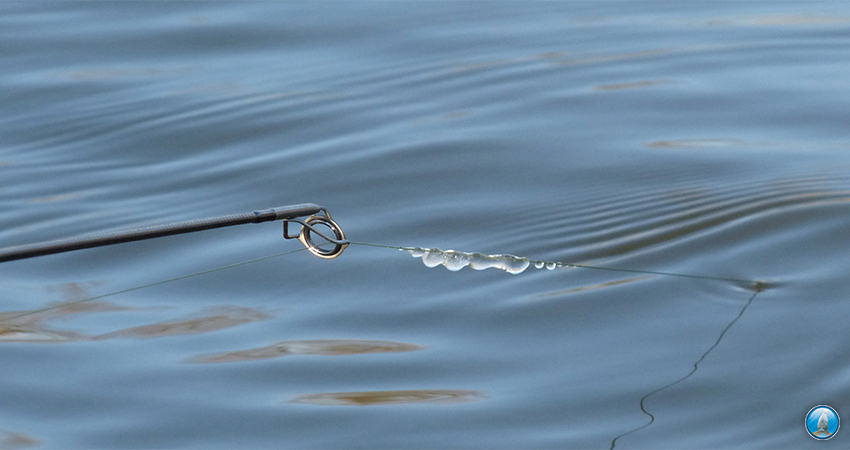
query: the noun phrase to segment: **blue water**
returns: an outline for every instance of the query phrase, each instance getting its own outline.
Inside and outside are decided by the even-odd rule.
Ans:
[[[0,448],[611,448],[847,448],[849,431],[819,443],[806,434],[808,410],[823,403],[850,417],[847,263],[850,246],[850,137],[847,132],[850,91],[850,4],[843,2],[5,2],[0,13],[0,247],[310,202],[326,206],[351,240],[362,243],[457,250],[640,271],[630,272],[562,267],[511,274],[497,269],[448,271],[391,248],[353,245],[331,262],[298,250],[300,243],[282,239],[279,222],[240,226],[0,264]],[[645,272],[689,274],[714,278],[687,278]]]

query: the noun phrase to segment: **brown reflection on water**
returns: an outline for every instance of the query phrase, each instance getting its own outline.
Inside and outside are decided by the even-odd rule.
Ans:
[[[322,393],[303,395],[291,399],[289,403],[302,403],[320,405],[359,406],[405,404],[421,403],[434,404],[449,404],[470,402],[484,398],[482,392],[467,390],[431,389],[417,390],[382,391]]]
[[[651,274],[646,276],[643,276],[611,281],[603,283],[588,286],[584,286],[537,295],[538,298],[544,298],[569,294],[604,288],[624,284],[638,281],[650,278]]]
[[[648,87],[668,84],[672,84],[675,82],[668,80],[643,80],[639,81],[611,84],[596,85],[595,90],[606,91],[613,91]]]
[[[38,440],[26,435],[19,433],[14,433],[0,430],[0,449],[18,449],[31,447],[41,444]]]
[[[0,324],[0,343],[8,342],[21,343],[57,343],[74,341],[87,339],[88,336],[78,333],[70,331],[48,329],[39,326],[31,325],[24,326],[14,325]]]
[[[153,338],[177,335],[198,334],[211,332],[257,321],[271,319],[272,316],[258,309],[239,307],[221,307],[209,311],[206,316],[180,321],[164,322],[129,328],[93,337],[92,339],[100,340],[125,337],[142,338]]]
[[[809,142],[801,141],[761,141],[719,137],[721,138],[702,138],[653,141],[643,144],[649,148],[660,148],[681,149],[685,150],[692,149],[738,148],[743,149],[778,151],[824,151],[843,152],[847,150],[848,143]]]
[[[247,361],[280,357],[290,355],[316,355],[331,356],[373,353],[406,352],[424,349],[424,346],[406,343],[388,341],[354,340],[344,339],[342,340],[317,340],[283,341],[269,346],[230,352],[199,356],[190,360],[191,363],[215,363]]]
[[[751,141],[746,141],[737,139],[717,138],[712,138],[708,139],[692,139],[670,140],[655,141],[647,143],[646,146],[652,148],[664,148],[687,149],[707,148],[730,147],[763,147],[765,143],[758,143]]]
[[[49,286],[47,291],[59,291],[66,302],[54,303],[44,307],[32,310],[4,312],[0,314],[0,343],[6,342],[25,343],[58,343],[90,339],[88,335],[72,331],[57,329],[46,325],[47,321],[63,318],[78,314],[129,310],[130,308],[118,306],[108,302],[80,302],[88,297],[86,285],[96,285],[96,283],[66,283],[56,286]]]
[[[0,343],[59,343],[95,339],[99,340],[124,337],[150,338],[176,335],[206,333],[247,323],[272,318],[269,314],[253,308],[225,307],[209,310],[199,317],[181,321],[163,322],[120,330],[102,335],[94,336],[74,331],[64,330],[48,326],[46,322],[85,313],[109,312],[135,310],[134,308],[120,306],[107,302],[92,301],[86,300],[93,297],[86,291],[88,287],[97,285],[99,283],[66,283],[47,287],[48,292],[58,292],[66,301],[52,304],[32,310],[4,312],[0,313]]]

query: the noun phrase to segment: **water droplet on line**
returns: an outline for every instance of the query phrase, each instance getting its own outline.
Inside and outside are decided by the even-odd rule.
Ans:
[[[427,249],[417,248],[404,248],[414,257],[421,257],[424,263],[427,267],[432,268],[442,264],[449,270],[456,271],[468,266],[476,270],[482,270],[490,268],[495,268],[503,270],[513,274],[521,273],[529,267],[531,263],[529,259],[510,255],[488,255],[480,253],[469,253],[452,250],[448,250],[444,251],[436,248]]]
[[[443,263],[442,253],[427,251],[421,256],[423,261],[423,262],[427,267],[432,268],[437,266]]]
[[[427,249],[419,248],[406,248],[408,249],[404,249],[409,252],[413,257],[421,257],[425,254],[426,250]]]

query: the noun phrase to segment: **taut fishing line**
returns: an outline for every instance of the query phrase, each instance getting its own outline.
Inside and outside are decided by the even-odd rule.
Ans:
[[[721,277],[679,273],[632,269],[548,261],[534,260],[528,258],[511,255],[488,255],[480,253],[469,253],[452,250],[444,251],[436,248],[404,247],[366,243],[351,241],[350,244],[399,250],[406,251],[414,257],[421,257],[425,265],[429,267],[444,265],[448,270],[456,271],[467,266],[477,270],[482,270],[488,268],[498,268],[514,274],[520,273],[532,266],[538,269],[544,268],[551,270],[558,268],[579,268],[678,277],[726,281],[745,284],[750,289],[756,289],[757,281],[727,277]]]
[[[45,307],[40,309],[26,311],[14,316],[0,318],[0,321],[7,321],[27,316],[86,302],[100,299],[146,288],[160,285],[222,270],[265,260],[308,250],[305,248],[298,249],[266,256],[235,263],[193,273],[155,282],[124,289],[84,299],[67,302],[63,302],[57,305]]]
[[[29,311],[0,319],[5,321],[146,288],[299,252],[306,250],[323,259],[337,258],[350,244],[405,251],[414,257],[420,258],[427,267],[442,265],[453,272],[468,266],[476,270],[495,268],[517,275],[532,266],[538,269],[574,268],[721,281],[735,283],[753,292],[736,317],[725,326],[716,340],[694,363],[689,373],[644,395],[639,402],[640,410],[650,418],[647,423],[612,438],[610,449],[614,449],[619,439],[648,427],[656,418],[646,407],[646,402],[650,397],[685,381],[697,371],[700,363],[718,346],[725,335],[742,316],[758,295],[766,286],[762,281],[725,277],[645,270],[537,260],[511,255],[491,255],[433,248],[395,246],[347,241],[341,228],[331,217],[327,209],[314,204],[302,204],[240,214],[116,232],[74,239],[66,239],[0,249],[0,262],[8,261],[82,249],[241,224],[283,220],[283,236],[287,239],[297,239],[303,244],[303,248],[248,260],[87,298]],[[290,236],[288,226],[290,222],[301,224],[300,234]],[[321,237],[325,241],[316,245],[311,234]],[[333,238],[319,230],[317,226],[328,228]]]

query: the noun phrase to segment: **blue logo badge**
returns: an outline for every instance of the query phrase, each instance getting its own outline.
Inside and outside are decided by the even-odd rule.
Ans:
[[[808,432],[813,438],[820,440],[826,440],[832,438],[837,432],[840,426],[838,413],[832,407],[824,405],[820,405],[811,409],[807,415],[805,421],[805,425]]]

